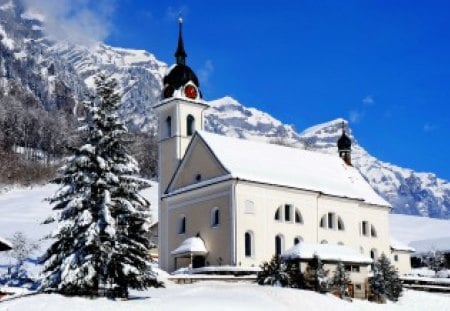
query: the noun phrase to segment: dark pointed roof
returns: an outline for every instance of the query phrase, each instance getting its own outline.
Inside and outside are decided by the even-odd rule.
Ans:
[[[184,48],[184,45],[182,33],[182,29],[183,19],[180,17],[178,21],[179,23],[179,33],[177,49],[174,55],[176,58],[176,63],[179,65],[185,65],[187,55]]]
[[[339,150],[351,150],[351,139],[346,135],[345,128],[345,123],[343,120],[342,125],[342,134],[337,143],[338,149]]]
[[[172,87],[176,90],[185,85],[190,81],[192,81],[199,88],[199,82],[197,77],[193,71],[190,67],[186,65],[186,60],[187,54],[185,51],[183,38],[182,31],[182,26],[183,20],[179,17],[179,33],[177,49],[175,53],[176,60],[176,64],[167,75],[163,78],[163,83],[166,87],[168,85]]]

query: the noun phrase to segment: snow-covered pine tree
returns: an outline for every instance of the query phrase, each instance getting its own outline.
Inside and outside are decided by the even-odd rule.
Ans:
[[[371,292],[373,295],[374,300],[378,302],[384,302],[385,300],[385,283],[384,279],[383,274],[378,263],[375,263],[373,269],[373,277],[369,280],[370,282],[370,286]]]
[[[384,293],[388,299],[393,301],[397,301],[399,296],[401,295],[402,289],[402,284],[399,278],[398,273],[395,267],[391,264],[390,260],[386,257],[384,252],[377,261],[374,266],[374,280],[375,278],[375,272],[379,271],[381,275],[381,279],[383,283]]]
[[[329,282],[328,275],[329,271],[323,269],[323,264],[320,258],[316,253],[308,264],[308,266],[306,267],[304,276],[305,288],[314,290],[318,292],[325,293],[329,291]]]
[[[332,280],[332,284],[338,291],[340,299],[341,297],[342,299],[345,295],[348,283],[350,282],[349,277],[346,271],[345,272],[345,267],[342,262],[338,262],[337,266],[336,267],[335,273]]]
[[[257,281],[259,285],[269,285],[279,287],[285,287],[289,286],[289,276],[286,270],[286,265],[282,262],[280,256],[274,255],[270,262],[265,262],[260,266],[261,270],[257,275]]]
[[[443,253],[439,251],[433,250],[428,253],[425,258],[425,262],[429,269],[433,270],[436,273],[446,267],[446,261],[445,257]]]
[[[129,155],[121,139],[128,129],[119,121],[118,111],[120,103],[120,97],[115,91],[117,84],[115,80],[100,74],[96,79],[96,97],[92,97],[85,103],[86,113],[84,124],[80,129],[86,132],[86,141],[84,145],[73,150],[75,155],[70,157],[58,176],[53,182],[61,186],[54,196],[48,200],[54,205],[53,209],[58,212],[57,220],[59,224],[58,229],[48,237],[56,239],[41,259],[45,263],[41,289],[46,290],[55,290],[64,294],[87,295],[99,296],[101,289],[105,289],[108,295],[127,297],[129,288],[142,289],[147,287],[160,285],[150,267],[146,257],[150,244],[146,227],[151,219],[149,202],[139,194],[140,190],[150,186],[149,182],[136,176],[139,171],[136,161]]]

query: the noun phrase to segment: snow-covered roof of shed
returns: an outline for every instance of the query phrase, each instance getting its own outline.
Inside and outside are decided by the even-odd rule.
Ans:
[[[0,251],[6,251],[12,249],[12,244],[7,240],[0,237]]]
[[[183,241],[180,246],[171,252],[171,255],[185,255],[189,254],[198,255],[203,255],[208,253],[208,252],[202,239],[198,237],[192,237]]]
[[[427,253],[433,251],[450,252],[450,237],[443,237],[441,238],[429,239],[423,240],[413,241],[409,243],[409,246],[413,247],[415,249],[415,253],[418,254],[422,254]]]
[[[389,207],[391,205],[378,195],[361,175],[358,170],[351,166],[346,165],[339,157],[301,149],[228,137],[198,130],[198,134],[204,140],[225,168],[235,178],[302,189],[320,192],[325,194],[361,200],[367,203]]]
[[[391,238],[390,241],[390,246],[393,250],[400,251],[414,252],[415,250],[414,248],[409,246],[405,244],[400,241],[393,238]]]
[[[301,242],[287,250],[281,254],[281,257],[285,259],[312,259],[316,254],[322,261],[333,261],[337,262],[340,261],[346,263],[351,263],[370,264],[374,261],[369,257],[365,256],[361,254],[355,250],[349,247],[344,245],[328,244],[320,244],[305,242]]]

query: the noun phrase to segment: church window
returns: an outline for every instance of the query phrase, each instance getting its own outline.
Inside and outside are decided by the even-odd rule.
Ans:
[[[303,219],[301,214],[299,210],[297,208],[295,211],[295,223],[301,224],[303,223]]]
[[[186,130],[187,136],[192,136],[194,134],[195,128],[195,119],[190,113],[187,117],[187,126]]]
[[[338,217],[338,230],[342,231],[346,228],[344,228],[344,223],[341,217]]]
[[[245,201],[244,212],[247,214],[254,214],[255,212],[254,202],[249,200],[247,200]]]
[[[253,234],[251,231],[247,231],[245,234],[245,255],[246,257],[250,257],[254,256],[254,251],[253,246],[254,242],[253,239]]]
[[[165,123],[166,133],[166,137],[171,137],[172,135],[172,121],[170,116],[169,115],[166,119]]]
[[[283,252],[284,248],[284,239],[283,235],[280,234],[275,237],[275,253],[276,255],[280,255]]]
[[[186,231],[186,218],[185,216],[181,216],[181,218],[179,220],[178,233],[180,234],[184,234]]]
[[[377,260],[377,250],[375,249],[371,249],[370,254],[371,259],[375,260],[373,261]]]
[[[291,214],[292,206],[288,204],[285,204],[284,209],[285,214],[284,212],[285,220],[286,222],[290,222],[291,220]]]
[[[361,228],[361,232],[363,236],[367,236],[369,235],[368,226],[368,221],[362,221]]]
[[[200,174],[196,174],[195,179],[196,182],[200,182],[202,179],[202,175]]]
[[[320,223],[320,227],[322,228],[326,228],[326,215],[325,215],[321,218]]]
[[[281,217],[281,207],[280,207],[276,210],[274,219],[278,221],[280,221]]]
[[[398,259],[398,255],[396,255],[398,254],[394,255],[394,261],[396,261],[397,263]]]
[[[211,226],[213,227],[217,227],[220,223],[220,212],[218,207],[216,207],[212,209],[211,214]]]
[[[377,233],[375,228],[372,224],[371,226],[371,237],[377,237]]]
[[[328,213],[328,228],[331,229],[335,228],[335,214],[333,213]]]

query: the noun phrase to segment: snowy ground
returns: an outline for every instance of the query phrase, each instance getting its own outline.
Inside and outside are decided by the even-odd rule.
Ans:
[[[352,303],[345,302],[330,295],[322,295],[307,291],[279,288],[265,287],[244,283],[203,282],[190,285],[176,285],[169,283],[167,289],[151,289],[147,291],[133,293],[135,299],[117,302],[104,299],[98,299],[68,298],[57,295],[35,295],[0,303],[0,311],[13,310],[29,310],[33,305],[33,311],[66,309],[71,310],[97,310],[212,310],[289,310],[300,309],[309,310],[313,309],[328,310],[425,310],[431,307],[435,310],[450,310],[450,295],[429,293],[407,290],[399,302],[395,304],[379,305],[365,301],[356,300]],[[39,224],[52,213],[50,207],[44,199],[52,195],[56,189],[54,184],[30,188],[16,188],[4,193],[0,193],[0,237],[9,238],[17,231],[22,231],[31,239],[38,240],[47,234],[53,227]],[[441,237],[450,235],[450,221],[399,215],[391,215],[390,221],[392,236],[406,243],[418,239]],[[157,185],[145,191],[145,195],[152,203],[153,219],[157,219],[156,201],[157,197]],[[6,266],[10,260],[5,254],[0,254],[0,273],[3,273]],[[44,241],[41,249],[45,249]]]
[[[68,298],[58,295],[52,295],[40,294],[0,303],[0,311],[13,310],[21,311],[30,310],[30,305],[34,311],[49,311],[67,309],[72,311],[103,310],[192,310],[200,311],[221,310],[245,311],[256,310],[260,311],[269,310],[337,310],[341,311],[350,310],[425,310],[431,307],[435,310],[450,310],[450,296],[406,290],[398,303],[389,302],[384,305],[380,305],[366,301],[358,300],[347,302],[339,299],[329,294],[324,295],[309,291],[283,288],[266,287],[243,283],[206,282],[189,285],[173,285],[165,289],[151,289],[147,291],[138,293],[128,301],[113,301],[102,298],[93,300],[82,298]]]

